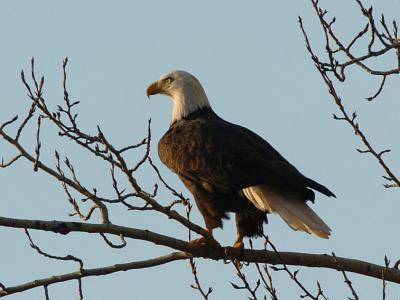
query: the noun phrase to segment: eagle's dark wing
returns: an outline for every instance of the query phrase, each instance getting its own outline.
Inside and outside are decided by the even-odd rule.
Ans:
[[[220,191],[238,191],[244,188],[261,184],[266,184],[276,189],[301,195],[303,199],[313,199],[313,192],[307,187],[315,189],[329,196],[334,195],[328,189],[304,176],[292,165],[286,160],[267,142],[259,136],[246,128],[227,122],[218,117],[212,118],[198,118],[174,124],[159,142],[159,155],[161,160],[172,170],[179,175],[194,181],[211,186]]]

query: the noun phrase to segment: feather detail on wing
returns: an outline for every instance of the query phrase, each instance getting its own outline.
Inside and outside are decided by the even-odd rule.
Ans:
[[[280,193],[266,185],[259,185],[255,186],[249,187],[242,190],[245,196],[260,210],[278,214],[293,230],[298,230],[313,234],[322,238],[329,238],[331,230],[327,224],[307,205],[305,201],[297,197]]]

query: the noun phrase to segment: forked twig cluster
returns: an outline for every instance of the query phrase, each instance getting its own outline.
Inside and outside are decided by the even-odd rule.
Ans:
[[[357,120],[358,115],[356,111],[349,112],[337,91],[334,80],[335,79],[342,83],[347,80],[346,74],[346,70],[351,67],[357,67],[364,71],[370,76],[377,76],[382,78],[377,91],[365,99],[371,101],[377,98],[383,90],[389,76],[398,76],[400,73],[400,42],[397,24],[394,19],[390,26],[382,13],[379,21],[380,27],[377,24],[372,7],[366,8],[360,0],[355,0],[359,7],[362,15],[366,20],[366,24],[360,31],[355,34],[353,39],[348,43],[343,42],[335,30],[335,24],[337,20],[335,17],[329,17],[328,11],[321,8],[318,0],[310,0],[324,33],[325,48],[327,55],[327,59],[322,59],[312,47],[309,37],[305,29],[302,18],[299,16],[299,21],[300,27],[305,39],[306,47],[331,96],[339,110],[340,115],[333,114],[333,119],[346,122],[360,139],[366,149],[356,149],[360,153],[372,155],[383,169],[386,174],[382,177],[390,183],[383,184],[386,188],[395,187],[400,187],[400,179],[385,160],[382,156],[391,151],[390,149],[378,150],[372,144],[359,124]],[[389,56],[393,53],[393,67],[386,69],[378,69],[372,66],[372,60],[378,58],[383,58],[383,56]],[[356,54],[355,47],[365,49],[365,53],[361,55]]]

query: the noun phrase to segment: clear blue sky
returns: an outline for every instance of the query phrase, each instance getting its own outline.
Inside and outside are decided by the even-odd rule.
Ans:
[[[10,1],[4,2],[0,11],[0,47],[1,123],[16,115],[25,116],[29,103],[19,76],[21,68],[28,70],[30,58],[36,57],[38,73],[46,76],[44,96],[51,108],[62,101],[61,64],[64,57],[69,56],[69,89],[72,99],[80,100],[80,124],[85,130],[93,132],[99,123],[111,141],[119,145],[135,143],[145,136],[147,119],[152,117],[153,149],[170,122],[171,105],[169,99],[157,96],[148,101],[145,92],[146,86],[161,74],[173,69],[184,69],[196,75],[202,82],[215,111],[228,120],[246,126],[265,138],[306,175],[325,184],[336,193],[338,199],[328,199],[320,195],[313,207],[333,230],[332,238],[328,241],[290,230],[279,218],[272,216],[265,230],[280,250],[319,253],[330,253],[382,264],[385,253],[393,262],[400,258],[398,234],[400,203],[398,191],[383,189],[382,170],[370,156],[358,154],[354,149],[361,146],[353,132],[343,123],[331,119],[336,109],[310,59],[297,23],[297,16],[301,15],[310,34],[312,44],[323,54],[321,31],[309,1],[160,1]],[[196,299],[200,296],[188,286],[193,282],[188,262],[175,262],[168,265],[146,270],[137,270],[84,280],[83,288],[87,299],[155,299]],[[59,183],[40,172],[34,173],[30,164],[20,160],[12,169],[0,170],[1,192],[1,217],[78,220],[67,216],[71,210]],[[349,82],[339,87],[344,103],[359,112],[361,125],[378,149],[393,149],[386,157],[393,166],[399,166],[398,114],[400,107],[398,99],[398,79],[390,78],[388,87],[377,101],[368,104],[363,99],[374,92],[378,82],[357,71],[349,73]],[[82,258],[87,268],[150,258],[170,251],[144,242],[129,241],[129,246],[123,250],[109,249],[99,237],[74,234],[67,236],[32,232],[32,236],[43,249],[58,255],[73,254]],[[10,285],[75,270],[76,265],[51,261],[38,255],[28,247],[28,241],[21,230],[0,228],[1,252],[0,283]],[[43,126],[43,160],[54,166],[54,148],[70,157],[82,181],[108,195],[113,194],[107,168],[59,138],[54,130],[44,121]],[[200,278],[203,284],[214,288],[212,299],[244,299],[248,294],[232,289],[229,282],[238,282],[232,266],[214,262],[198,260]],[[145,213],[132,213],[115,206],[111,211],[111,222],[168,234],[185,239],[186,233],[166,219]],[[314,290],[318,279],[331,300],[351,295],[338,272],[319,269],[303,269],[299,272],[309,288]],[[364,23],[354,1],[342,1],[334,5],[319,1],[338,17],[338,29],[348,41],[352,32],[358,32]],[[381,292],[381,282],[348,273],[362,299],[378,299]],[[297,299],[300,292],[284,274],[274,274],[278,295],[283,299]],[[76,282],[50,286],[51,299],[76,299]],[[400,6],[397,1],[375,1],[376,13],[385,12],[388,19],[395,18]],[[215,236],[225,245],[232,244],[234,237],[234,223],[231,219]],[[151,152],[168,182],[189,195],[177,178],[158,162],[156,151]],[[138,182],[149,189],[156,179],[148,169],[138,173]],[[17,294],[9,299],[44,299],[42,288],[23,294]],[[33,152],[34,146],[31,129],[23,137],[23,144]],[[11,157],[12,148],[0,142],[0,156]],[[387,298],[392,299],[400,293],[399,287],[389,284]],[[158,200],[167,204],[172,197],[164,190]],[[202,220],[195,209],[194,220],[202,225]],[[254,270],[250,268],[248,277],[252,278]]]

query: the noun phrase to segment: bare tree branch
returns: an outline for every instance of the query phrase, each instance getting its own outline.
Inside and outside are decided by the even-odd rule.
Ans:
[[[47,278],[39,279],[19,285],[10,287],[3,288],[0,292],[0,297],[9,295],[29,290],[37,287],[44,286],[46,291],[49,285],[56,283],[73,280],[79,280],[85,277],[106,275],[109,274],[122,271],[126,271],[135,269],[148,268],[164,264],[178,260],[184,260],[190,257],[188,254],[181,252],[174,252],[167,255],[158,257],[156,258],[142,261],[119,264],[99,268],[87,269],[83,269],[79,271],[60,275],[52,276]]]
[[[0,168],[5,168],[10,166],[20,158],[23,156],[20,154],[19,154],[17,155],[9,161],[5,163],[3,158],[0,165]]]
[[[83,268],[83,261],[80,259],[72,255],[61,256],[57,256],[49,254],[40,249],[33,241],[30,235],[28,230],[25,227],[25,234],[26,234],[28,238],[30,243],[30,247],[37,251],[39,254],[45,257],[52,259],[64,261],[74,261],[78,263],[79,265],[79,269],[82,270]]]
[[[338,80],[343,81],[346,79],[345,74],[345,69],[350,66],[355,65],[366,71],[368,74],[380,76],[388,76],[400,73],[400,69],[396,64],[396,67],[388,70],[380,70],[374,69],[366,63],[372,58],[382,56],[392,50],[397,51],[400,47],[400,40],[391,37],[390,33],[386,34],[379,30],[375,23],[375,19],[372,13],[372,8],[366,9],[360,0],[355,0],[359,5],[362,12],[363,16],[367,18],[368,23],[360,32],[356,34],[347,47],[344,44],[334,31],[333,26],[336,21],[335,16],[331,20],[327,20],[327,11],[323,9],[319,6],[318,0],[310,0],[313,7],[318,17],[325,36],[325,47],[330,61],[326,62],[316,61],[319,67],[326,72],[332,72]],[[354,54],[351,48],[369,31],[370,33],[370,39],[366,53],[360,56]],[[344,54],[348,59],[341,62],[336,58],[338,54]],[[371,50],[376,44],[378,40],[381,45],[377,46],[380,50]],[[389,32],[385,22],[383,21],[384,31]],[[333,42],[337,48],[336,50],[333,50],[331,43]],[[397,31],[394,24],[393,32]]]
[[[45,298],[46,300],[50,300],[48,289],[48,286],[47,285],[43,285],[45,294]]]
[[[271,296],[271,300],[278,300],[277,292],[273,285],[273,280],[268,268],[268,264],[264,263],[263,268],[265,275],[263,273],[258,263],[255,263],[256,268],[259,275],[264,285],[264,287],[268,292]],[[264,249],[267,250],[268,241],[266,238],[264,244]],[[250,247],[253,251],[253,244],[251,238],[249,241],[250,245]]]
[[[211,238],[209,232],[197,225],[189,221],[174,210],[171,210],[171,207],[161,205],[151,197],[151,195],[142,190],[132,175],[125,162],[125,161],[115,148],[110,144],[101,132],[100,140],[107,146],[109,150],[117,156],[118,161],[113,163],[121,168],[121,169],[128,178],[129,183],[136,192],[137,196],[150,204],[156,211],[160,212],[177,221],[186,227],[203,236],[207,239]],[[95,202],[97,206],[102,206],[101,202],[107,202],[108,199],[105,199],[96,195],[75,181],[67,177],[62,173],[51,168],[39,161],[37,163],[37,167],[61,182],[73,188],[77,191]],[[19,151],[22,156],[33,163],[37,160],[19,143],[19,141],[13,138],[0,128],[0,136],[4,138],[7,142],[15,147]],[[107,222],[108,217],[103,219]]]
[[[378,89],[376,93],[375,94],[371,96],[366,98],[369,101],[371,101],[378,97],[379,95],[382,91],[386,81],[387,75],[383,75],[382,78],[381,84],[380,84]]]
[[[342,70],[341,74],[337,73],[335,69],[339,65],[333,62],[333,58],[331,58],[330,63],[322,63],[312,49],[309,39],[303,24],[302,18],[299,16],[299,24],[305,40],[307,50],[310,54],[312,59],[315,63],[316,68],[322,77],[335,103],[339,109],[342,115],[339,117],[334,114],[334,119],[347,122],[352,128],[357,136],[359,136],[361,141],[365,146],[367,150],[357,150],[361,153],[370,153],[378,162],[387,174],[387,179],[394,182],[396,185],[385,185],[385,187],[391,187],[393,186],[400,187],[400,181],[382,157],[382,154],[389,152],[391,150],[377,151],[371,144],[365,134],[360,128],[359,124],[356,120],[357,115],[355,111],[351,116],[344,106],[342,100],[336,91],[333,81],[330,78],[327,72],[332,71],[339,80],[343,81],[345,80],[343,70],[347,65],[341,65]],[[318,5],[318,1],[314,0],[311,0],[314,8],[320,20],[326,36],[327,44],[326,48],[330,56],[332,56],[333,52],[327,43],[329,39],[328,34],[335,38],[335,41],[339,39],[332,33],[330,26],[325,19],[326,11],[322,10]],[[384,49],[389,50],[396,47],[400,47],[400,45],[395,44],[395,46],[389,45]],[[378,55],[382,55],[384,52],[371,54],[367,57]],[[385,76],[390,75],[390,71],[386,74],[379,74]],[[329,69],[327,65],[336,66]],[[383,88],[384,81],[380,87]],[[368,11],[368,16],[370,19],[370,14]],[[345,46],[340,46],[341,50]],[[396,73],[400,72],[398,68]],[[374,35],[378,34],[376,31]],[[358,0],[357,2],[361,4]]]
[[[243,262],[254,263],[284,264],[290,265],[336,269],[339,262],[343,271],[356,273],[367,276],[382,279],[382,273],[385,269],[385,280],[391,282],[400,283],[400,271],[396,268],[388,268],[367,262],[354,259],[350,259],[336,256],[336,261],[333,256],[325,254],[313,254],[290,252],[280,252],[260,250],[252,250],[246,249],[242,250],[230,247],[218,249],[212,246],[205,245],[201,246],[147,230],[143,230],[111,224],[95,224],[75,222],[51,221],[16,219],[0,217],[0,226],[18,228],[27,228],[64,234],[72,232],[101,233],[105,233],[120,236],[121,234],[126,238],[132,238],[147,241],[188,253],[194,257],[200,257],[214,259],[214,260],[223,259],[233,260],[238,259]]]
[[[318,300],[321,295],[324,296],[320,287],[318,283],[318,290],[316,295],[313,295],[304,285],[300,280],[298,276],[299,270],[299,269],[293,272],[288,268],[287,263],[282,263],[282,268],[272,267],[273,270],[278,271],[285,271],[297,286],[302,290],[304,294],[300,296],[300,297],[304,299],[308,298],[314,300]],[[275,254],[283,260],[280,253],[276,248],[266,236],[264,236],[265,240],[265,242],[271,246]]]
[[[193,258],[191,258],[189,259],[190,265],[195,282],[195,285],[191,285],[192,288],[198,290],[204,300],[208,300],[209,298],[209,296],[212,292],[213,290],[210,286],[207,291],[206,293],[200,283],[198,276],[197,268],[195,262]]]
[[[126,240],[125,240],[123,235],[120,235],[121,242],[122,243],[118,245],[113,243],[108,239],[104,233],[100,233],[100,234],[105,242],[106,242],[106,244],[112,248],[119,249],[123,248],[127,245]]]
[[[339,270],[342,274],[344,278],[344,281],[349,288],[354,298],[352,299],[355,300],[359,300],[359,297],[353,286],[351,281],[349,280],[347,275],[345,271],[343,271],[339,263],[336,259],[336,256],[333,252],[332,255],[337,264],[338,272]]]

